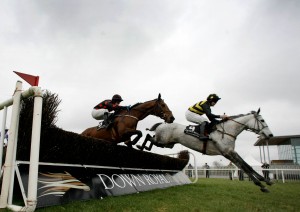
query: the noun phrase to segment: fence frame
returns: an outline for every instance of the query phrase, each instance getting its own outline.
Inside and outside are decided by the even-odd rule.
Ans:
[[[7,107],[12,106],[12,112],[10,125],[8,142],[5,161],[3,168],[3,177],[0,200],[0,208],[8,208],[14,211],[34,211],[36,207],[37,195],[38,166],[39,159],[40,137],[41,128],[42,112],[42,91],[40,87],[34,86],[31,87],[27,90],[22,92],[22,82],[17,80],[16,86],[13,97],[1,103],[0,104],[0,110],[4,109],[5,116],[4,114],[2,125],[3,123],[2,130],[5,126],[6,122]],[[28,190],[28,196],[27,203],[25,203],[25,207],[14,205],[12,205],[13,192],[14,178],[16,167],[16,156],[18,133],[20,111],[21,99],[27,98],[34,95],[33,117],[32,130],[31,140],[30,161],[29,171]],[[1,139],[1,149],[0,154],[2,159],[3,149],[3,143]]]

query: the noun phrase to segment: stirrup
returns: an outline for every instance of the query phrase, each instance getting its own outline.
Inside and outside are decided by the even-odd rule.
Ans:
[[[108,126],[102,123],[105,121],[103,121],[99,123],[96,129],[97,130],[99,130],[107,127]]]

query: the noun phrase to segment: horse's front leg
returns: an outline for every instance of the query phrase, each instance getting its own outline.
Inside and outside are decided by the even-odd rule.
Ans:
[[[237,156],[238,156],[240,160],[244,162],[243,165],[244,165],[246,169],[250,170],[250,171],[258,180],[263,181],[268,185],[270,185],[275,184],[269,180],[271,179],[268,179],[263,176],[262,176],[258,173],[248,164],[237,154]]]
[[[142,132],[139,130],[130,130],[132,131],[128,131],[121,137],[123,137],[122,140],[124,140],[125,144],[128,145],[129,145],[129,142],[131,146],[136,144],[142,136]],[[138,135],[131,141],[131,139],[129,138],[132,138],[130,137],[134,135]]]
[[[142,145],[137,145],[137,148],[140,149],[142,152],[146,146],[146,147],[147,150],[151,150],[151,149],[153,145],[151,146],[151,144],[154,144],[151,142],[150,146],[149,147],[146,147],[147,142],[150,141],[150,139],[152,139],[152,136],[150,134],[147,134],[145,139]],[[150,147],[151,146],[151,148]],[[150,149],[149,148],[150,148]]]
[[[239,168],[245,172],[254,183],[255,185],[260,186],[261,190],[261,191],[265,192],[269,192],[269,190],[265,188],[265,187],[260,181],[257,177],[259,174],[254,171],[239,155],[234,151],[231,151],[224,154],[223,155],[232,162]],[[250,167],[250,169],[248,168]]]
[[[142,132],[140,130],[136,130],[136,133],[134,134],[138,135],[131,141],[132,145],[135,145],[139,140],[142,136]]]
[[[132,148],[132,144],[130,140],[128,140],[124,142],[127,146],[127,147]]]
[[[247,169],[254,177],[260,181],[262,181],[266,182],[267,185],[271,185],[274,183],[269,180],[271,179],[268,179],[263,176],[262,176],[258,173],[248,164],[237,154],[236,155],[239,159],[239,161],[241,161],[243,168],[243,169]]]

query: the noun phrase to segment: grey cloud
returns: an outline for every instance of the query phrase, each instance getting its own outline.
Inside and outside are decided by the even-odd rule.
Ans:
[[[297,106],[300,102],[295,95],[300,89],[297,79],[300,77],[298,72],[300,51],[299,35],[300,25],[299,1],[268,0],[264,1],[159,1],[116,1],[112,0],[86,1],[71,0],[57,1],[18,1],[8,0],[0,8],[0,55],[3,61],[0,65],[2,79],[8,79],[1,86],[1,96],[11,96],[11,91],[6,88],[13,88],[16,77],[10,77],[13,70],[39,75],[42,88],[58,93],[62,100],[58,125],[67,130],[78,131],[97,123],[90,116],[91,107],[103,98],[109,97],[116,92],[124,96],[124,104],[131,104],[156,98],[160,91],[173,112],[177,121],[186,123],[184,115],[186,109],[212,92],[217,93],[223,98],[213,110],[220,114],[225,112],[232,116],[241,113],[247,113],[261,106],[263,114],[275,134],[295,133],[299,127],[296,120],[299,115]],[[157,121],[151,118],[142,121],[139,126],[142,130]]]

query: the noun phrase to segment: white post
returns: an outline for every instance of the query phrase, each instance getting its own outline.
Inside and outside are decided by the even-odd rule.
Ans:
[[[8,200],[8,204],[12,204],[13,196],[14,184],[16,165],[16,155],[17,151],[18,135],[19,126],[19,122],[18,120],[17,125],[15,132],[15,138],[16,138],[14,147],[12,160],[14,165],[13,166],[11,170],[12,174],[11,176],[12,176],[10,183],[10,186]]]
[[[264,163],[266,162],[265,151],[265,146],[263,144],[263,151]]]
[[[19,81],[16,84],[16,89],[13,98],[12,115],[11,120],[11,124],[9,130],[9,137],[4,168],[3,178],[2,185],[0,201],[0,208],[6,208],[7,206],[8,196],[10,184],[10,181],[13,176],[12,177],[12,172],[14,169],[14,163],[13,159],[14,153],[14,147],[16,144],[16,132],[19,120],[19,115],[20,105],[21,95],[22,83],[23,82]]]
[[[283,170],[281,170],[282,178],[283,183],[285,183],[285,179]]]
[[[198,176],[197,163],[195,155],[192,153],[190,152],[188,153],[194,157],[194,166],[195,174],[195,178],[193,182],[194,183],[196,183],[198,180]]]
[[[263,163],[262,159],[261,150],[261,146],[259,146],[260,154],[260,159],[261,163]]]
[[[7,112],[7,108],[8,107],[4,106],[3,116],[2,125],[1,134],[0,149],[0,164],[1,168],[0,169],[0,173],[2,173],[2,164],[3,160],[2,162],[3,152],[3,148],[5,136],[5,128],[6,124]]]
[[[43,102],[42,93],[41,89],[37,89],[35,94],[34,103],[33,122],[32,127],[31,148],[30,158],[29,177],[28,190],[27,207],[28,211],[34,211],[37,203],[37,195],[38,173],[39,154],[40,146],[40,137],[41,131],[42,109],[42,104]]]
[[[268,160],[269,166],[271,164],[270,157],[269,147],[268,140],[266,142],[267,146],[268,156]]]

